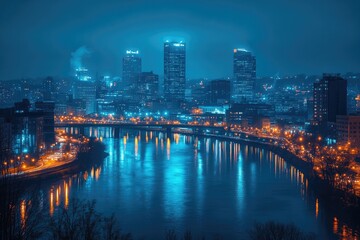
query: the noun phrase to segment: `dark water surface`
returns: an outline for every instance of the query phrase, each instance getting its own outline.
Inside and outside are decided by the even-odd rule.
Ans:
[[[109,128],[88,129],[87,135],[101,137],[109,155],[100,166],[60,181],[56,181],[42,191],[49,193],[49,214],[53,213],[59,205],[68,205],[72,198],[96,200],[98,211],[107,215],[114,213],[124,231],[131,232],[136,239],[164,239],[165,230],[174,229],[179,234],[191,229],[193,236],[205,236],[209,239],[218,234],[224,239],[248,239],[248,231],[254,223],[272,220],[284,223],[292,223],[304,231],[316,233],[319,239],[333,239],[343,235],[351,236],[357,233],[330,213],[323,209],[321,201],[309,190],[308,181],[302,173],[278,156],[268,151],[241,144],[205,138],[200,138],[175,134],[168,138],[163,133],[122,130],[120,138],[112,138]]]

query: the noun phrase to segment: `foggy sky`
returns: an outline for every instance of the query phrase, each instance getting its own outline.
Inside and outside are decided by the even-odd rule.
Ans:
[[[200,0],[179,0],[175,1],[149,0],[108,1],[88,0],[81,1],[69,0],[56,1],[42,0],[2,0],[0,4],[0,80],[24,77],[34,77],[50,75],[59,76],[69,76],[71,72],[71,55],[78,49],[85,46],[89,52],[82,61],[92,73],[121,75],[121,59],[126,49],[137,49],[141,52],[144,72],[151,70],[163,76],[163,41],[168,40],[184,40],[187,44],[187,78],[213,78],[232,76],[232,60],[233,48],[245,48],[253,52],[257,59],[258,76],[269,76],[301,73],[318,74],[325,72],[360,72],[360,0],[304,0],[300,1],[280,0]]]

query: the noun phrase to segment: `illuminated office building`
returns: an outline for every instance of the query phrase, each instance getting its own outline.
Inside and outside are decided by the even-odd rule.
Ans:
[[[43,123],[44,119],[44,115],[43,112],[34,111],[30,111],[31,105],[28,99],[24,99],[20,102],[16,102],[14,107],[0,109],[1,128],[2,134],[0,134],[2,147],[5,152],[6,151],[5,157],[16,154],[26,154],[35,155],[39,154],[40,150],[43,146],[43,133],[44,127]],[[6,133],[2,132],[6,130]]]
[[[122,80],[124,86],[129,86],[136,87],[139,82],[140,72],[141,74],[142,68],[142,61],[140,56],[139,51],[137,51],[127,50],[125,55],[123,58]]]
[[[54,79],[51,77],[46,77],[42,82],[43,99],[46,101],[50,101],[53,100],[55,89]]]
[[[96,83],[88,81],[77,81],[75,82],[74,83],[73,90],[73,94],[75,99],[80,99],[84,101],[86,106],[86,114],[96,113]]]
[[[251,102],[254,97],[254,92],[256,76],[256,59],[251,53],[244,49],[234,49],[233,62],[233,78],[234,76],[232,87],[233,93],[232,95],[233,101],[238,103],[243,102]]]
[[[221,80],[214,80],[210,82],[209,89],[209,98],[210,104],[228,104],[230,101],[231,91],[231,85],[229,80],[223,79],[219,79]]]
[[[142,72],[140,76],[140,83],[138,87],[138,89],[139,97],[143,100],[149,101],[153,101],[156,100],[159,96],[158,97],[159,80],[159,76],[151,71],[152,72]]]
[[[335,123],[337,115],[347,115],[347,81],[338,75],[324,74],[322,79],[318,82],[314,82],[314,92],[313,90],[314,98],[314,113],[313,118],[315,125],[323,125],[329,122]]]
[[[182,101],[185,99],[185,93],[186,71],[186,44],[182,42],[165,42],[164,45],[164,96],[166,100],[171,102]]]
[[[51,145],[55,143],[55,128],[54,117],[55,103],[51,101],[42,101],[40,102],[36,102],[35,105],[36,111],[40,112],[43,118],[43,139],[46,148],[51,146]]]
[[[88,70],[89,69],[81,67],[76,69],[75,70],[75,76],[77,80],[82,81],[89,81],[91,80],[91,76],[90,78]]]

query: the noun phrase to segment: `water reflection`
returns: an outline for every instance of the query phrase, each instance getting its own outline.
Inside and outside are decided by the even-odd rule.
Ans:
[[[201,214],[203,210],[204,200],[204,171],[203,169],[204,165],[204,161],[201,154],[200,153],[196,147],[194,150],[194,163],[197,170],[197,178],[196,187],[197,185],[196,192],[196,198],[198,199],[197,204],[197,214]]]
[[[26,223],[26,200],[22,200],[20,204],[20,214],[21,224],[22,228],[24,228]]]
[[[61,187],[60,187],[56,189],[56,206],[59,206],[60,202],[59,199],[59,195],[61,191]]]
[[[64,182],[65,188],[65,201],[64,205],[66,209],[67,208],[69,204],[69,191],[67,182]],[[60,189],[60,186],[59,187]]]
[[[100,128],[88,129],[88,134],[97,137],[103,137],[109,156],[101,166],[95,166],[88,170],[54,184],[45,190],[49,195],[49,214],[53,215],[57,207],[62,206],[67,207],[73,197],[97,200],[99,211],[107,214],[116,213],[123,229],[151,239],[161,238],[165,229],[190,230],[206,234],[221,233],[226,239],[241,238],[254,221],[272,220],[286,222],[290,219],[303,230],[315,232],[323,239],[330,239],[335,235],[342,238],[356,237],[358,233],[342,222],[324,209],[321,201],[308,189],[308,181],[303,173],[272,152],[246,145],[207,138],[201,138],[176,134],[171,136],[158,132],[120,131],[118,138],[109,138],[116,132]]]
[[[237,176],[238,174],[237,181],[237,196],[238,212],[240,216],[241,216],[243,212],[244,204],[245,191],[244,186],[245,182],[244,177],[244,170],[242,154],[241,156],[239,153],[238,157],[237,162],[238,160],[237,166],[238,164],[238,169]]]
[[[170,138],[167,138],[167,143],[166,147],[167,153],[167,160],[170,160],[170,146],[171,142],[170,144]]]
[[[50,194],[49,207],[50,205],[49,213],[52,217],[53,216],[54,210],[54,197],[53,188],[50,189]]]
[[[333,219],[333,232],[336,234],[338,231],[338,220],[335,216]]]
[[[138,136],[135,136],[135,157],[138,157]]]
[[[49,189],[49,200],[48,204],[49,208],[49,213],[52,217],[56,209],[56,208],[61,206],[65,208],[69,207],[70,197],[70,190],[74,181],[77,183],[76,187],[79,188],[83,187],[87,182],[92,181],[98,181],[100,177],[101,173],[101,166],[97,167],[93,167],[87,171],[83,172],[67,178],[53,185]],[[24,208],[26,210],[26,205],[23,200],[21,203],[21,218],[23,219]],[[40,208],[44,205],[41,203]]]

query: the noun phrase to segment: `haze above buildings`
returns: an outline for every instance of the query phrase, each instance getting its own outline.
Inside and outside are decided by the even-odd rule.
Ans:
[[[187,50],[187,78],[198,78],[203,77],[214,78],[232,76],[232,49],[237,48],[247,48],[257,57],[257,76],[270,76],[300,73],[313,73],[358,71],[360,63],[360,17],[359,13],[360,5],[359,1],[314,1],[290,2],[281,0],[271,1],[190,1],[186,0],[178,2],[158,1],[108,1],[104,2],[88,1],[63,1],[56,3],[40,0],[31,2],[13,1],[4,1],[0,3],[0,52],[0,80],[25,77],[36,77],[49,75],[58,76],[70,76],[72,67],[70,60],[73,54],[84,46],[88,52],[84,60],[88,69],[95,73],[122,76],[122,58],[126,49],[139,49],[143,62],[143,71],[163,72],[163,44],[165,40],[185,41]]]

